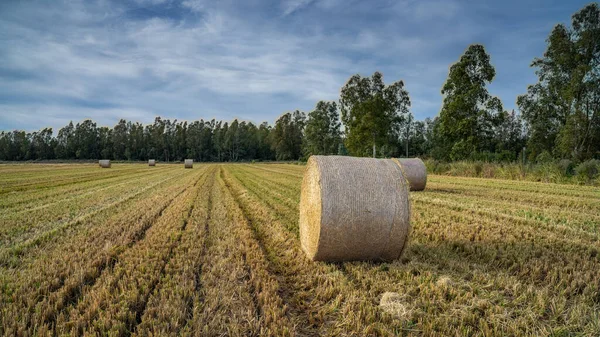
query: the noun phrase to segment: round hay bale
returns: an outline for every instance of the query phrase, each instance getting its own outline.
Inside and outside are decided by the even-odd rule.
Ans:
[[[102,168],[110,168],[111,166],[110,160],[99,160],[99,166]]]
[[[185,159],[184,166],[186,169],[189,168],[193,168],[193,160],[191,159]]]
[[[155,159],[151,159],[148,161],[148,165],[151,166],[156,166],[156,161]]]
[[[340,156],[310,156],[304,174],[301,191],[299,228],[301,245],[309,259],[316,261],[374,260],[389,261],[399,258],[405,246],[410,228],[410,209],[408,185],[400,166],[391,159],[360,158]]]
[[[402,169],[409,183],[411,191],[420,191],[424,190],[426,185],[427,179],[427,171],[426,167],[424,163],[421,159],[417,158],[400,158],[394,159],[398,162]]]

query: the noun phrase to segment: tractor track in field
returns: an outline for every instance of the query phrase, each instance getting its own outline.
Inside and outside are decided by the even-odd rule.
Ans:
[[[243,216],[247,223],[247,225],[251,232],[253,240],[257,243],[261,253],[267,262],[268,272],[276,278],[281,289],[281,283],[278,276],[272,272],[271,262],[267,257],[266,248],[261,240],[259,240],[258,235],[252,221],[248,216],[231,189],[231,187],[223,176],[223,169],[219,168],[219,174],[220,178],[223,182],[225,188],[225,192],[231,196],[242,213]],[[254,310],[253,314],[256,320],[259,321],[262,314],[262,307],[258,298],[258,291],[251,281],[252,269],[249,262],[248,263],[247,251],[243,249],[242,254],[243,263],[245,274],[244,280],[248,285]],[[282,298],[285,304],[289,305],[285,298]],[[279,289],[277,293],[280,293]]]
[[[256,166],[257,169],[262,170],[268,172],[280,174],[288,176],[292,176],[298,178],[302,178],[303,174],[302,172],[298,173],[287,172],[269,169],[262,167]]]
[[[252,237],[257,244],[266,263],[268,273],[277,280],[278,286],[277,293],[287,308],[286,315],[295,325],[295,329],[301,329],[312,326],[308,319],[302,315],[302,310],[296,306],[293,296],[295,286],[294,282],[287,277],[285,271],[278,267],[276,261],[273,260],[273,254],[269,252],[264,241],[264,235],[258,228],[251,214],[241,201],[239,197],[229,182],[223,176],[221,171],[221,178],[224,183],[227,193],[232,197],[243,216],[252,234]],[[253,302],[257,308],[261,308],[260,303],[256,294],[256,290],[251,285],[251,292],[253,295]],[[295,331],[302,335],[309,335],[315,332],[311,330],[305,331]],[[246,260],[244,251],[244,264],[250,268]]]
[[[125,246],[123,250],[113,250],[117,253],[102,258],[93,263],[92,271],[88,272],[81,282],[70,287],[59,302],[54,304],[63,309],[44,319],[44,324],[48,324],[53,329],[60,314],[65,312],[76,303],[85,295],[83,292],[84,287],[91,288],[104,273],[106,271],[110,272],[120,259],[122,255],[126,250],[131,248],[138,242],[144,240],[146,234],[151,227],[162,217],[164,212],[187,188],[184,188],[167,201],[152,217],[146,220],[138,230],[132,233],[130,241]],[[50,293],[58,291],[64,286],[64,280],[63,278],[61,286],[56,289],[50,289]],[[184,223],[184,228],[187,224],[187,218]],[[193,209],[193,204],[190,211],[189,215]],[[164,265],[161,273],[164,272]]]
[[[426,205],[430,207],[436,207],[444,209],[453,214],[460,215],[474,222],[479,220],[474,216],[478,216],[487,221],[492,222],[501,219],[512,222],[514,224],[537,231],[539,235],[549,238],[567,234],[572,234],[577,235],[580,239],[585,238],[591,244],[597,245],[598,237],[598,233],[587,231],[580,228],[570,226],[562,224],[558,224],[546,223],[540,220],[528,218],[511,214],[497,213],[487,209],[470,209],[461,205],[419,199],[414,201],[417,205],[415,208],[421,205]],[[570,241],[583,247],[583,244],[577,243],[573,238],[569,240]]]
[[[247,252],[243,250],[242,254],[242,258],[245,275],[243,279],[248,286],[248,290],[252,303],[253,315],[256,320],[259,321],[262,314],[262,307],[258,298],[258,292],[251,279],[252,269],[248,261]],[[264,255],[264,251],[260,250],[262,251]]]
[[[94,173],[82,175],[75,178],[54,179],[52,183],[47,185],[41,186],[36,187],[36,190],[43,190],[69,185],[75,183],[84,183],[92,181],[100,181],[116,177],[118,177],[121,171],[117,171],[116,173],[110,173],[110,175],[102,176],[101,178],[97,178],[98,174]],[[4,190],[0,190],[0,195],[7,194],[13,192],[20,192],[28,190],[30,186],[35,186],[40,183],[36,181],[37,182],[30,182],[18,185],[14,185]]]
[[[278,267],[276,262],[272,257],[277,253],[270,251],[264,241],[266,233],[260,229],[253,219],[254,217],[238,196],[246,193],[237,192],[225,178],[224,180],[229,191],[242,211],[262,249],[262,253],[266,258],[269,268],[269,272],[276,277],[280,285],[278,294],[290,308],[294,316],[301,319],[295,327],[301,326],[305,330],[295,331],[301,335],[315,335],[315,329],[323,328],[312,323],[306,318],[304,309],[295,304],[296,300],[294,295],[303,290],[303,287],[292,280],[286,271],[284,266]],[[297,240],[298,236],[297,230],[281,222],[287,220],[290,217],[282,213],[260,195],[265,193],[260,193],[244,184],[245,182],[234,173],[230,173],[233,179],[237,180],[237,183],[261,205],[280,226],[282,230],[286,231]],[[348,283],[351,291],[361,293],[361,294],[369,290],[369,286],[362,283],[351,271],[347,263],[329,263],[328,266],[329,271],[337,271],[341,279],[335,282]],[[298,211],[289,207],[284,207],[294,212]],[[364,302],[368,306],[366,298]]]
[[[267,176],[262,176],[255,172],[249,170],[244,172],[248,175],[251,176],[253,181],[261,180],[269,184],[269,188],[272,188],[280,192],[287,191],[300,192],[300,186],[296,183],[287,185],[282,183]]]
[[[11,267],[11,257],[14,256],[18,258],[26,253],[29,248],[39,245],[69,228],[76,226],[85,222],[85,220],[99,213],[123,204],[131,200],[153,188],[183,175],[184,174],[169,177],[151,185],[145,187],[140,190],[133,193],[110,204],[104,206],[64,223],[60,224],[59,226],[43,232],[36,236],[16,244],[10,247],[0,250],[0,267]]]
[[[105,200],[81,208],[77,210],[77,214],[71,217],[59,218],[58,221],[55,217],[52,221],[44,222],[26,221],[16,226],[9,226],[2,230],[10,230],[10,236],[5,232],[0,232],[0,246],[8,247],[17,246],[22,243],[35,236],[36,233],[40,234],[57,226],[63,225],[82,217],[87,218],[88,214],[93,213],[93,215],[103,211],[97,204],[104,202],[113,202],[120,199],[118,195],[108,195]],[[92,190],[73,197],[63,199],[50,203],[38,206],[30,209],[26,209],[14,212],[10,216],[38,211],[58,204],[69,202],[73,202],[87,196],[107,190],[117,189],[124,185],[132,184],[136,186],[135,183],[146,178],[146,175],[142,179],[126,182],[122,182],[118,184],[106,187],[98,188]]]
[[[201,294],[201,289],[203,288],[202,279],[202,270],[208,257],[205,255],[209,248],[208,241],[208,237],[210,229],[210,223],[212,220],[213,203],[215,182],[215,174],[214,170],[210,174],[210,185],[206,188],[210,191],[208,196],[207,205],[207,213],[204,222],[202,241],[202,248],[200,254],[201,263],[194,269],[194,293],[199,303],[203,303],[204,301]],[[187,304],[188,313],[190,313],[190,317],[193,317],[194,305],[194,297],[191,297]],[[189,325],[190,321],[188,318],[186,325]]]
[[[344,262],[339,262],[337,263],[330,263],[331,268],[339,272],[344,280],[348,282],[353,290],[357,290],[361,292],[365,292],[369,290],[369,287],[364,285],[360,280],[356,278],[353,272],[349,269],[351,264]],[[282,214],[279,210],[274,207],[270,201],[260,197],[260,193],[259,192],[244,184],[245,181],[241,179],[232,172],[232,175],[238,182],[242,186],[250,193],[254,195],[261,204],[266,207],[275,219],[284,220],[290,218],[286,214]],[[292,235],[297,238],[298,236],[297,231],[284,224],[281,224],[283,229],[287,230]],[[292,289],[292,293],[296,292],[295,286],[293,282],[285,282],[285,289]],[[297,210],[286,205],[283,206],[296,214]],[[243,208],[239,200],[236,199],[240,208]],[[249,215],[245,213],[245,217],[248,219]]]
[[[269,193],[274,196],[276,201],[281,201],[279,205],[297,215],[298,209],[290,205],[295,202],[280,192],[286,188],[274,188],[267,191],[261,190],[261,185],[254,180],[249,179],[246,181],[253,186],[249,186],[241,181],[247,182],[244,180],[234,173],[231,173],[234,178],[247,190],[257,197],[260,197],[262,193]],[[260,198],[262,203],[266,203],[268,207],[274,211],[278,219],[285,221],[282,224],[286,230],[298,238],[299,233],[298,228],[298,223],[296,218],[292,219],[289,214],[282,213],[278,210],[276,208],[272,201]],[[279,192],[274,192],[275,189]]]
[[[62,199],[30,208],[22,207],[16,210],[14,208],[21,204],[28,204],[32,200],[26,200],[10,205],[13,207],[4,207],[3,210],[11,210],[12,214],[19,214],[43,209],[54,205],[63,202],[76,200],[94,193],[103,191],[127,184],[131,183],[131,181],[124,181],[134,176],[136,181],[141,180],[159,172],[159,170],[145,174],[139,175],[133,174],[122,177],[118,176],[116,181],[111,181],[111,183],[117,182],[117,184],[107,186],[103,186],[106,182],[99,180],[100,184],[89,189],[83,187],[74,191],[60,191],[55,194],[47,195],[41,198],[37,198],[36,201],[47,199],[60,194],[70,194],[69,198]],[[78,193],[72,193],[76,191]]]
[[[141,306],[135,310],[135,324],[129,329],[126,330],[129,332],[124,335],[129,336],[136,333],[138,326],[142,323],[142,319],[147,309],[151,296],[155,295],[159,290],[161,281],[165,273],[166,266],[169,264],[173,257],[174,250],[179,244],[184,231],[185,231],[189,222],[195,206],[195,202],[192,200],[190,207],[187,212],[182,225],[179,229],[178,238],[170,245],[168,253],[163,261],[158,277],[154,280],[152,282]],[[196,190],[193,200],[197,197],[201,190],[197,185],[202,179],[203,175],[200,176],[191,188]],[[178,195],[184,192],[188,188],[184,188]]]

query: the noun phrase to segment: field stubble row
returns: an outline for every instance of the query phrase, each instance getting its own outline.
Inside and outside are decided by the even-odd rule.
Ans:
[[[90,179],[91,173],[77,167],[70,178],[66,167],[59,167],[64,185],[43,185],[47,197],[15,204],[10,228],[18,228],[19,208],[56,209],[54,217],[68,216],[70,205],[93,195],[104,208],[98,211],[84,202],[74,208],[69,227],[57,221],[34,222],[32,232],[47,238],[39,241],[23,241],[28,234],[1,229],[15,236],[0,243],[4,263],[0,268],[1,300],[3,304],[0,333],[13,335],[108,334],[117,336],[296,335],[540,335],[559,334],[592,335],[600,334],[600,303],[598,221],[600,192],[596,189],[534,183],[518,184],[487,180],[431,176],[426,192],[412,193],[412,235],[403,259],[392,263],[351,262],[337,263],[309,262],[298,246],[298,211],[302,166],[272,165],[201,165],[190,171],[169,167],[151,172],[139,165],[123,166],[121,174],[129,176],[131,184],[114,176],[104,179],[111,187]],[[386,306],[379,306],[385,292],[399,293]],[[129,194],[125,199],[111,199],[111,191]],[[26,186],[13,177],[6,180],[18,188]],[[14,251],[23,242],[27,242],[26,249]],[[35,177],[35,170],[28,170],[27,178]],[[66,193],[51,193],[60,188]],[[40,193],[32,188],[26,193]]]

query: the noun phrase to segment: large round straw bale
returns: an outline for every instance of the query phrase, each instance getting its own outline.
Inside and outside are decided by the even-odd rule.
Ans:
[[[193,168],[193,160],[191,159],[185,159],[184,166],[186,168]]]
[[[111,166],[110,160],[99,160],[99,166],[103,168],[110,168]]]
[[[154,166],[156,165],[156,161],[155,159],[151,159],[148,161],[148,165],[150,166]]]
[[[400,158],[394,159],[398,162],[402,169],[409,183],[411,191],[421,191],[425,189],[427,180],[427,171],[426,167],[424,163],[421,159],[417,158]]]
[[[405,246],[410,228],[410,209],[408,185],[400,166],[391,159],[360,158],[340,156],[310,156],[304,174],[301,191],[300,210],[300,238],[302,248],[311,260],[320,261],[375,260],[389,261],[399,258]]]

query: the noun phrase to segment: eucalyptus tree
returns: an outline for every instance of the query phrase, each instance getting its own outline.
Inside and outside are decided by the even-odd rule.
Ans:
[[[337,104],[335,102],[319,101],[316,105],[315,109],[309,113],[306,123],[303,146],[303,150],[305,157],[312,155],[322,155],[337,154],[341,140],[340,122]]]
[[[555,25],[547,40],[548,45],[543,57],[534,59],[531,66],[537,68],[538,83],[529,86],[526,94],[519,96],[517,102],[530,133],[528,145],[533,157],[544,151],[552,152],[557,156],[579,160],[583,160],[600,155],[600,9],[597,3],[591,3],[573,15],[570,28],[562,24]]]
[[[502,112],[502,102],[496,97],[492,97],[485,86],[495,78],[495,70],[490,61],[490,57],[482,45],[475,44],[469,46],[458,62],[451,66],[448,77],[441,91],[444,97],[443,104],[435,129],[438,149],[437,153],[442,155],[446,159],[458,160],[468,158],[478,151],[487,151],[493,146],[494,128],[501,122]]]
[[[390,144],[390,139],[398,139],[400,128],[409,111],[410,103],[409,93],[404,89],[404,84],[401,80],[386,86],[383,80],[383,76],[380,72],[376,72],[370,77],[362,77],[358,74],[351,77],[341,90],[340,105],[341,119],[345,127],[345,137],[346,147],[353,156],[366,156],[371,152],[375,158],[377,148],[382,148]]]

